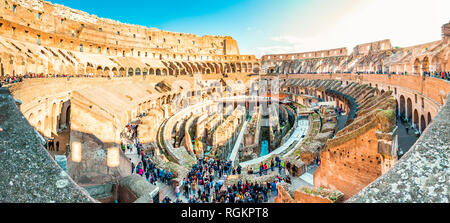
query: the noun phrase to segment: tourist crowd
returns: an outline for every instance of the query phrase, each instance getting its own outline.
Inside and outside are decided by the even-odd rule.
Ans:
[[[234,175],[242,175],[242,170],[240,166],[233,168],[231,161],[225,161],[209,158],[199,159],[188,174],[183,180],[175,189],[177,196],[176,202],[181,203],[180,192],[188,201],[188,203],[260,203],[267,202],[270,195],[277,196],[277,185],[282,182],[291,182],[289,177],[282,178],[278,175],[274,181],[269,181],[262,183],[250,183],[247,181],[243,182],[241,178],[236,184],[230,185],[226,185],[227,176]],[[280,173],[281,171],[281,161],[278,167]],[[274,171],[274,165],[272,165],[271,171]]]
[[[240,180],[235,184],[231,185],[225,185],[227,176],[234,175],[242,175],[242,170],[241,166],[233,167],[232,162],[209,158],[199,159],[197,163],[192,166],[188,173],[183,179],[175,188],[176,198],[175,203],[183,203],[181,197],[184,196],[188,203],[260,203],[267,202],[270,196],[277,197],[277,188],[278,184],[283,182],[290,183],[289,171],[295,171],[296,167],[288,162],[284,163],[278,156],[267,164],[261,163],[259,172],[253,172],[252,168],[247,168],[247,175],[257,174],[261,175],[268,174],[269,168],[271,172],[278,171],[279,175],[275,177],[277,180],[260,183],[251,183]],[[169,170],[165,170],[157,166],[151,159],[154,155],[153,150],[146,154],[141,143],[138,142],[137,135],[138,125],[133,125],[129,124],[121,136],[134,143],[122,143],[121,147],[123,152],[132,151],[135,147],[137,150],[137,154],[140,160],[136,166],[132,161],[132,167],[131,174],[135,173],[145,178],[150,183],[156,185],[157,182],[172,185],[173,173]],[[172,201],[167,195],[162,202],[165,203],[171,203]],[[279,176],[287,175],[283,178]]]

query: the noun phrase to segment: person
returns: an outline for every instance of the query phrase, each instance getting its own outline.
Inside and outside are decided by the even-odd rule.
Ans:
[[[133,174],[135,169],[135,165],[132,161],[131,163],[131,174]],[[131,162],[131,159],[130,160]]]
[[[281,161],[279,157],[277,155],[275,159],[276,163],[276,164],[278,168],[280,173],[281,173],[280,168],[281,170]]]
[[[270,166],[272,173],[274,170],[274,159],[272,158],[270,162]]]
[[[192,181],[191,186],[191,190],[195,196],[196,189],[196,186],[195,181]]]
[[[175,189],[175,191],[177,199],[179,199],[180,193],[180,189],[181,185],[177,185]]]
[[[262,161],[260,164],[259,171],[259,176],[263,176],[262,175],[264,168]]]
[[[292,167],[292,171],[294,175],[295,175],[298,169],[296,165],[293,165]]]
[[[285,171],[285,175],[288,176],[289,176],[290,172],[289,167],[288,169],[286,165]]]
[[[272,186],[271,184],[272,188],[273,196],[276,197],[277,195],[277,185],[276,181],[273,181]]]
[[[149,183],[150,181],[150,172],[148,169],[145,173],[146,179]]]

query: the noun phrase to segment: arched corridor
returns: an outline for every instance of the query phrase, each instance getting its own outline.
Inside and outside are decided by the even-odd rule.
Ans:
[[[406,119],[407,117],[408,121],[412,121],[412,102],[410,98],[408,98],[407,101],[407,114]]]

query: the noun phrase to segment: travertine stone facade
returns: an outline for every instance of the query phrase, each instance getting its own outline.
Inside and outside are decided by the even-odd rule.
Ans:
[[[325,100],[340,100],[342,104],[346,104],[348,108],[349,119],[347,127],[337,133],[333,139],[327,140],[332,136],[329,132],[316,135],[315,140],[326,144],[320,155],[322,162],[319,168],[314,175],[314,182],[315,186],[323,186],[341,191],[345,194],[345,199],[349,198],[385,172],[394,164],[397,158],[397,147],[396,118],[395,111],[396,103],[394,97],[391,96],[392,92],[386,92],[381,96],[375,89],[368,86],[352,83],[344,87],[341,82],[337,81],[310,80],[296,81],[289,80],[282,88],[286,93],[296,93],[299,88],[309,88],[309,91],[319,91]],[[356,112],[356,106],[358,106],[358,111]],[[352,115],[355,111],[356,115]]]
[[[274,201],[276,203],[338,203],[343,201],[343,193],[339,191],[335,191],[322,188],[317,188],[303,187],[293,190],[286,184],[280,184],[278,188],[278,194]]]
[[[153,28],[125,24],[115,21],[98,17],[84,12],[48,2],[39,0],[6,0],[0,2],[0,62],[2,66],[1,75],[21,75],[32,74],[114,76],[153,75],[191,75],[195,73],[203,74],[241,72],[253,72],[253,68],[260,67],[254,55],[240,55],[237,43],[231,36],[203,36],[165,31]]]
[[[222,124],[220,124],[214,132],[212,138],[212,144],[214,148],[219,147],[228,141],[228,140],[232,139],[233,136],[238,133],[239,129],[238,127],[243,123],[245,116],[245,108],[240,106],[238,106],[224,121]]]
[[[282,54],[266,55],[262,57],[261,61],[262,71],[268,73],[291,74],[314,73],[383,73],[410,74],[421,75],[425,73],[433,72],[438,73],[450,71],[450,63],[449,30],[449,23],[442,26],[442,39],[437,41],[403,48],[393,47],[389,39],[357,45],[352,52],[349,56],[346,48],[293,54]]]

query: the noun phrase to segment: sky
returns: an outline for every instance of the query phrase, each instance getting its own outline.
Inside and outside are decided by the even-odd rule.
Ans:
[[[231,36],[237,40],[241,54],[250,54],[259,57],[265,54],[302,52],[347,47],[350,53],[356,45],[379,40],[390,39],[393,46],[405,47],[435,41],[441,39],[441,26],[450,21],[450,0],[444,0],[195,0],[126,0],[50,0],[51,2],[60,4],[102,17],[117,20],[124,23],[141,25],[169,31],[207,35]]]

